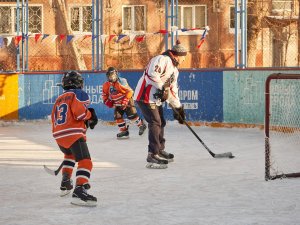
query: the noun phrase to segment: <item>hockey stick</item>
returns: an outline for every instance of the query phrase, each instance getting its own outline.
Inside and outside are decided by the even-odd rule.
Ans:
[[[44,166],[45,171],[51,175],[56,176],[57,176],[60,171],[61,170],[63,166],[63,161],[58,168],[57,170],[53,170],[49,168],[45,165]]]
[[[209,153],[212,157],[217,158],[233,158],[236,156],[233,156],[231,152],[222,153],[218,154],[212,152],[208,147],[195,132],[185,120],[183,120],[183,119],[178,111],[170,104],[169,105],[172,109],[179,117],[188,128],[195,136],[205,148]]]

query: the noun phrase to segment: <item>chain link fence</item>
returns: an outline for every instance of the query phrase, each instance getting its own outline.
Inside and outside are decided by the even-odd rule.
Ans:
[[[103,0],[100,8],[103,14],[98,14],[100,20],[96,20],[95,0],[30,0],[27,5],[17,4],[21,1],[0,1],[0,70],[7,71],[23,69],[31,71],[68,70],[74,69],[81,70],[90,70],[95,69],[94,65],[97,52],[93,51],[98,37],[101,52],[97,56],[102,69],[112,66],[122,69],[143,69],[151,58],[171,47],[178,38],[190,52],[181,68],[235,68],[237,63],[235,56],[237,51],[240,51],[240,14],[235,12],[240,10],[239,5],[236,9],[234,0],[178,0],[178,8],[172,6],[171,1],[162,0],[140,1]],[[299,31],[299,0],[247,0],[247,67],[298,67],[300,62],[299,55],[300,50]],[[95,32],[96,28],[100,30],[99,37]],[[206,27],[210,28],[205,34]],[[236,37],[238,45],[235,44]]]

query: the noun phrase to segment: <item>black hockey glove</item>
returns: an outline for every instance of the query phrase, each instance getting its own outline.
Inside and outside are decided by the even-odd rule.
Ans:
[[[156,99],[160,99],[162,103],[163,102],[164,102],[168,99],[169,93],[169,88],[167,88],[163,87],[161,91],[159,88],[155,94],[153,94],[153,97]]]
[[[87,121],[87,127],[90,127],[91,129],[95,129],[93,128],[97,125],[98,121],[98,118],[94,109],[92,108],[88,108],[88,109],[91,113],[92,114],[91,118]]]
[[[185,113],[183,105],[181,107],[173,109],[173,113],[174,119],[179,120],[177,121],[181,124],[183,124],[185,120]]]

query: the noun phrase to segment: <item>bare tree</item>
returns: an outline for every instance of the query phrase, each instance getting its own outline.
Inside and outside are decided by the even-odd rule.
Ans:
[[[248,50],[247,48],[248,54],[247,56],[248,60],[248,66],[251,67],[255,67],[256,65],[257,45],[257,41],[260,31],[261,33],[263,21],[265,14],[264,8],[264,4],[262,0],[249,0],[248,2],[247,9],[248,13],[247,22],[247,32],[248,40],[247,44]]]

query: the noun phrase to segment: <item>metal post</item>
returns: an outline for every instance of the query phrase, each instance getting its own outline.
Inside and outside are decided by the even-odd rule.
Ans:
[[[171,17],[170,15],[171,21],[171,29],[174,25],[174,0],[171,0]],[[171,30],[171,47],[175,46],[174,45],[174,34]]]
[[[20,17],[20,0],[17,0],[17,7],[16,14],[17,12],[16,18],[17,16],[16,20],[17,18],[17,36],[19,36],[20,32],[20,23],[19,25]],[[16,54],[17,67],[17,71],[20,71],[20,49],[19,44],[17,47],[16,45],[16,50],[17,54],[16,52],[17,56]]]
[[[248,67],[247,66],[247,0],[242,0],[241,7],[241,40],[242,60],[241,64],[242,68]]]
[[[176,12],[175,16],[176,14],[175,21],[175,27],[176,25],[179,29],[178,22],[178,0],[176,0]],[[178,38],[178,30],[176,30],[176,41]]]
[[[100,22],[99,20],[100,26],[100,37],[102,37],[103,33],[103,0],[100,0]],[[104,54],[104,46],[102,42],[102,38],[100,38],[100,45],[101,49],[100,47],[101,50],[100,55],[101,53],[100,61],[101,59],[100,64],[100,68],[98,69],[103,70]]]
[[[99,36],[100,38],[99,31],[99,11],[100,13],[99,6],[99,1],[96,1],[96,70],[99,70],[99,61],[100,51],[99,47],[100,49]]]
[[[23,17],[22,24],[22,70],[24,71],[28,71],[28,45],[29,21],[29,9],[28,0],[23,0],[22,9],[22,19]]]
[[[239,11],[240,13],[239,8],[239,0],[235,0],[235,67],[238,68],[239,66],[239,60],[240,62],[239,57]]]
[[[168,12],[168,4],[169,0],[165,0],[165,29],[168,30],[168,24],[169,26],[168,21],[169,17]],[[168,36],[166,35],[164,35],[165,46],[165,50],[168,50]]]
[[[22,71],[24,71],[25,67],[24,68],[25,56],[24,58],[25,52],[24,54],[25,50],[24,48],[25,40],[24,40],[26,29],[26,13],[25,4],[25,0],[22,0],[22,7],[21,5],[22,13],[22,20],[21,29],[22,33],[21,31],[22,38],[20,43],[19,41],[19,45],[21,44],[22,47],[21,48],[22,64]]]
[[[92,70],[95,70],[95,64],[94,66],[95,57],[94,46],[95,48],[94,44],[94,40],[93,38],[95,34],[95,5],[94,0],[92,0],[92,40],[91,38],[92,42]]]
[[[247,66],[247,0],[235,0],[235,67],[238,68],[246,68]],[[241,50],[241,52],[238,51]]]

